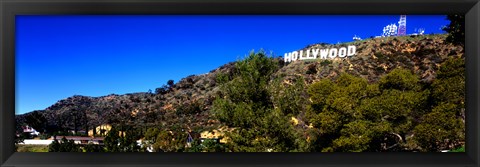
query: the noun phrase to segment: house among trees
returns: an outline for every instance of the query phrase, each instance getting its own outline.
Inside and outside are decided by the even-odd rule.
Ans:
[[[88,134],[88,136],[92,136],[99,135],[103,136],[107,134],[112,128],[112,126],[108,124],[104,124],[99,126],[98,126],[92,129],[87,132]]]
[[[200,138],[199,138],[201,142],[204,142],[206,140],[211,140],[215,142],[216,143],[221,143],[225,144],[226,143],[226,139],[224,137],[224,133],[218,130],[217,130],[210,131],[205,131],[200,134]]]
[[[226,138],[223,137],[224,135],[225,134],[217,130],[212,130],[214,131],[205,131],[201,133],[192,132],[188,132],[187,139],[186,147],[188,148],[192,147],[192,146],[196,139],[197,140],[201,143],[205,142],[206,140],[210,140],[214,142],[215,143],[220,143],[225,144],[226,142]]]
[[[38,136],[40,133],[33,128],[27,125],[26,126],[22,126],[23,132],[23,133],[27,133],[31,136]]]

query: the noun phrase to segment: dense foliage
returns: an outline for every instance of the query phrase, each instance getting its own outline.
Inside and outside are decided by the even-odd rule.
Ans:
[[[82,151],[79,145],[75,144],[73,140],[68,140],[64,137],[60,140],[62,141],[58,141],[56,138],[49,146],[48,152],[80,152]]]
[[[239,62],[236,67],[236,73],[223,85],[219,97],[214,102],[214,111],[219,120],[231,127],[236,129],[228,135],[232,139],[227,148],[235,152],[242,151],[276,151],[280,152],[291,151],[355,152],[376,151],[438,151],[458,147],[464,139],[464,102],[465,92],[464,63],[462,58],[451,58],[442,64],[438,73],[438,78],[432,83],[421,82],[418,76],[410,70],[398,68],[391,71],[377,82],[369,83],[366,79],[343,73],[333,81],[326,79],[313,83],[305,90],[302,78],[298,76],[293,83],[280,84],[279,80],[270,80],[273,70],[278,68],[273,59],[267,57],[261,52],[256,54],[252,53],[244,60]],[[287,120],[292,116],[304,124],[295,126]],[[307,91],[308,98],[304,96]]]
[[[238,62],[235,67],[235,72],[228,82],[223,85],[217,99],[213,102],[213,111],[218,118],[228,126],[237,128],[227,136],[232,140],[228,146],[231,151],[238,152],[260,152],[273,151],[280,152],[296,150],[299,146],[297,141],[298,135],[289,122],[286,116],[290,110],[282,110],[274,107],[275,102],[277,102],[281,99],[271,99],[271,94],[269,89],[271,88],[270,79],[272,75],[279,67],[278,63],[272,58],[267,56],[264,52],[256,53],[252,52],[248,57],[243,60]]]

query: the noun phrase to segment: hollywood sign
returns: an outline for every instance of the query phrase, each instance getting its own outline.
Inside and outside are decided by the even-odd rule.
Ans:
[[[350,45],[350,46],[338,48],[316,49],[308,49],[304,52],[303,50],[290,52],[291,53],[285,53],[284,57],[284,61],[287,62],[301,60],[318,59],[316,58],[325,59],[329,58],[332,59],[337,57],[344,58],[350,56],[354,56],[356,53],[356,46],[352,45]]]

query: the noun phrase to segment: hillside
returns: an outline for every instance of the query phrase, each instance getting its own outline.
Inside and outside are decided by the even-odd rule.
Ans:
[[[18,130],[21,125],[29,124],[39,131],[49,133],[72,130],[88,130],[100,125],[105,124],[128,126],[146,130],[150,127],[160,127],[167,130],[176,131],[188,131],[201,132],[231,126],[219,120],[212,110],[213,104],[216,98],[221,98],[222,83],[218,83],[224,76],[228,82],[236,75],[236,61],[224,65],[205,74],[188,76],[176,83],[157,88],[154,92],[143,92],[120,95],[113,94],[99,97],[92,97],[77,95],[61,100],[47,108],[16,116]],[[280,78],[282,83],[293,84],[300,75],[305,81],[305,90],[313,83],[326,79],[334,81],[343,73],[366,79],[370,83],[376,83],[385,75],[398,68],[411,69],[419,78],[421,83],[428,84],[433,82],[442,63],[452,57],[463,57],[463,46],[450,44],[445,42],[446,34],[434,35],[378,38],[333,45],[329,44],[315,44],[307,46],[303,49],[338,47],[349,45],[357,45],[357,55],[343,59],[339,58],[325,60],[321,59],[284,63],[282,58],[275,58],[274,62],[279,64],[278,70],[274,71],[268,83],[272,83]],[[307,113],[301,112],[291,118],[301,123],[307,123]]]
[[[380,77],[394,69],[400,67],[408,69],[414,69],[415,73],[421,77],[421,80],[429,82],[435,78],[435,73],[442,62],[443,62],[450,56],[456,56],[463,57],[463,47],[458,45],[448,44],[445,41],[446,35],[438,34],[440,35],[429,35],[414,37],[407,36],[401,37],[397,37],[375,38],[335,45],[321,44],[316,44],[305,47],[302,50],[317,48],[323,48],[347,46],[352,44],[357,46],[357,55],[346,59],[340,58],[323,60],[309,61],[296,61],[284,67],[277,72],[278,75],[301,75],[306,78],[307,84],[325,78],[329,78],[334,79],[342,72],[365,78],[371,82],[376,81]]]

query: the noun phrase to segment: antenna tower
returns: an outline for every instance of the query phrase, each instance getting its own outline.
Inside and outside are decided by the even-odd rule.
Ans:
[[[400,15],[400,19],[398,23],[399,25],[398,31],[397,35],[400,36],[406,35],[406,15]]]

